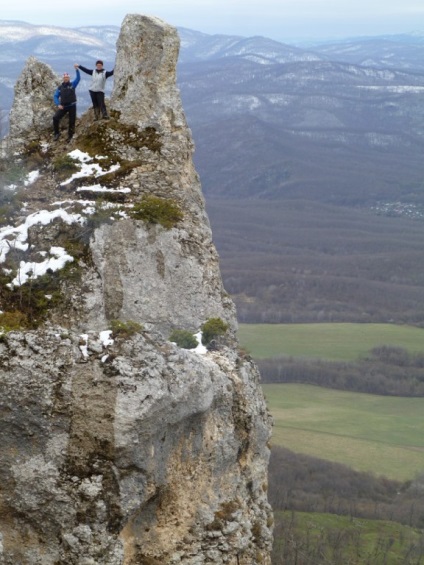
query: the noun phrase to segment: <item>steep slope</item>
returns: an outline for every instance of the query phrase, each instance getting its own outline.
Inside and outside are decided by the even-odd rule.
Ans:
[[[1,564],[131,565],[140,564],[270,564],[272,516],[266,495],[270,419],[260,390],[256,366],[237,350],[235,308],[224,290],[197,174],[192,163],[192,142],[174,80],[179,44],[176,30],[158,19],[129,14],[124,20],[118,40],[114,84],[110,105],[111,121],[94,122],[90,112],[81,117],[72,144],[53,143],[51,128],[51,93],[58,79],[48,66],[31,58],[18,81],[10,121],[10,135],[2,145],[2,173],[12,179],[6,210],[7,225],[0,226],[0,260],[2,264],[0,299],[0,325],[9,330],[0,337],[1,428],[0,485]],[[205,348],[184,350],[168,340],[171,330],[182,329],[195,333],[205,321],[220,318],[226,333]]]

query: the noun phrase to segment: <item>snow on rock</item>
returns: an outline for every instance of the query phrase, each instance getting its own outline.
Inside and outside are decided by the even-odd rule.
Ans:
[[[10,289],[16,286],[20,286],[25,283],[30,279],[34,279],[43,275],[49,270],[54,271],[60,270],[65,266],[67,262],[71,262],[75,259],[71,256],[61,247],[53,246],[50,250],[51,257],[41,262],[27,262],[21,261],[16,275],[12,282],[7,285]]]
[[[71,183],[74,179],[93,176],[98,177],[115,171],[120,168],[120,164],[115,164],[111,166],[108,170],[104,170],[98,163],[90,163],[93,159],[90,155],[77,149],[68,154],[71,158],[81,163],[81,167],[80,171],[76,172],[68,179],[60,183],[62,187]],[[105,157],[95,157],[98,159],[101,159]]]
[[[28,249],[28,232],[31,227],[37,224],[46,225],[58,218],[62,219],[66,224],[77,223],[83,224],[85,220],[80,214],[70,214],[66,211],[62,209],[57,209],[52,211],[42,210],[34,213],[28,216],[23,224],[16,227],[8,226],[4,228],[0,229],[0,263],[4,262],[8,253],[12,249],[17,249],[25,251]]]

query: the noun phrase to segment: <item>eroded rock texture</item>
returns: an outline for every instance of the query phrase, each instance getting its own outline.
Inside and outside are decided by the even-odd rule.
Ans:
[[[41,565],[270,564],[272,514],[267,499],[267,472],[270,420],[258,382],[256,366],[237,347],[235,309],[222,286],[217,255],[205,210],[199,180],[192,163],[193,146],[174,79],[179,44],[176,30],[158,19],[131,14],[124,19],[119,39],[113,90],[110,103],[111,121],[94,121],[91,112],[79,117],[76,135],[70,144],[52,141],[50,105],[52,92],[31,78],[35,70],[55,83],[50,67],[31,59],[20,76],[11,118],[11,135],[3,144],[2,174],[6,183],[12,158],[26,173],[7,190],[16,191],[15,208],[8,211],[8,225],[0,226],[0,259],[1,263],[0,322],[10,330],[0,340],[1,455],[0,460],[0,564]],[[207,353],[180,348],[168,339],[173,328],[196,332],[209,318],[221,318],[229,328]],[[168,225],[134,214],[139,204],[152,197],[174,204],[181,214]]]

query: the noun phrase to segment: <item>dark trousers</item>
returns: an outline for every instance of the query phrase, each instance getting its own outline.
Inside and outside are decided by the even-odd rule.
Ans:
[[[107,112],[105,104],[105,96],[104,92],[97,92],[89,90],[93,106],[95,113],[101,112],[102,116],[106,116]]]
[[[54,133],[57,134],[59,133],[59,124],[62,118],[67,114],[69,114],[69,121],[68,132],[69,136],[73,136],[75,132],[76,112],[76,104],[71,106],[65,107],[62,109],[58,109],[54,115],[53,118]]]

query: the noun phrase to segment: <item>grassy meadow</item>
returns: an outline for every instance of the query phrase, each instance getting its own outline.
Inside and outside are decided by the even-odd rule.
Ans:
[[[298,453],[302,453],[345,464],[358,471],[367,471],[402,481],[412,479],[418,474],[424,473],[424,398],[412,398],[381,396],[335,390],[315,386],[292,384],[264,384],[263,387],[269,408],[274,420],[272,444],[280,445]]]
[[[280,445],[293,451],[345,464],[358,471],[367,471],[402,481],[412,479],[418,474],[424,473],[424,398],[414,397],[382,396],[324,388],[319,386],[281,383],[277,384],[262,384],[274,422],[272,443]],[[239,330],[240,342],[256,360],[281,356],[349,362],[364,358],[372,348],[384,345],[403,348],[412,353],[422,353],[424,349],[424,330],[416,327],[390,324],[323,323],[319,324],[241,324]]]
[[[406,325],[382,324],[325,323],[314,324],[240,324],[238,334],[241,345],[248,350],[254,358],[261,359],[279,356],[287,356],[333,360],[354,361],[364,356],[374,347],[385,345],[402,347],[413,353],[424,352],[424,329]]]

